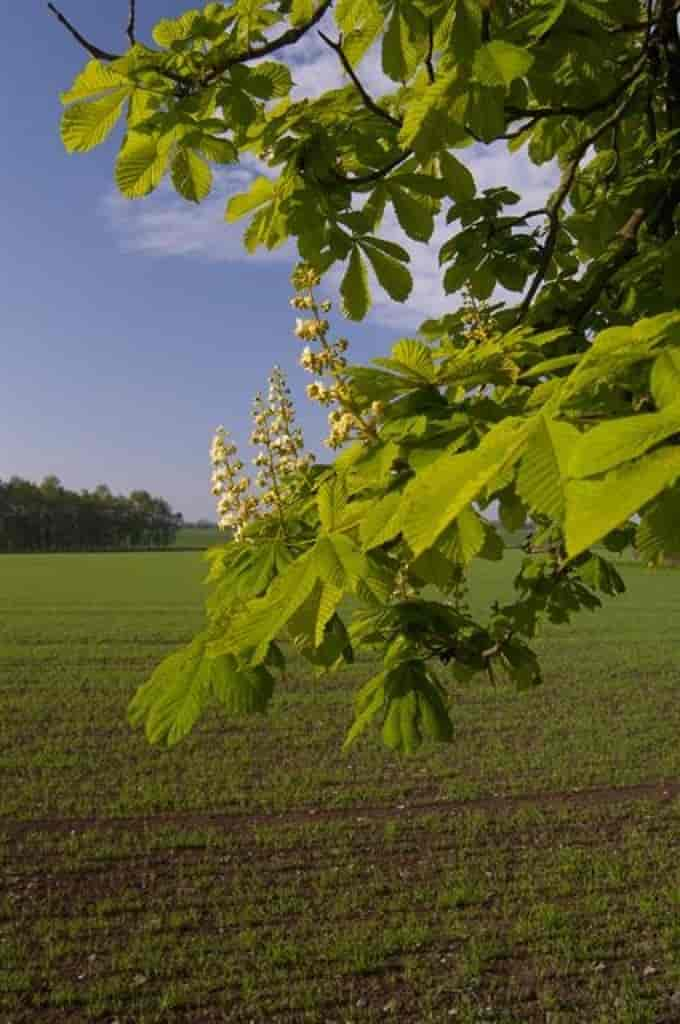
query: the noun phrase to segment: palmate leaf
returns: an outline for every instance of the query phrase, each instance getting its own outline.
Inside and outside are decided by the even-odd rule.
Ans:
[[[665,447],[598,477],[568,481],[566,492],[566,509],[565,532],[567,551],[570,558],[574,558],[625,522],[680,477],[680,447]]]
[[[650,413],[627,417],[600,424],[580,437],[579,442],[574,447],[568,463],[568,475],[577,479],[597,475],[637,458],[653,447],[680,431],[680,399],[659,413]]]
[[[61,102],[66,105],[78,100],[94,98],[102,93],[119,88],[127,83],[125,77],[107,65],[95,59],[88,62],[83,69],[76,77],[70,89],[61,93]]]
[[[263,667],[252,668],[240,666],[234,657],[227,655],[211,657],[208,652],[208,632],[198,634],[190,644],[167,657],[157,667],[148,681],[137,691],[128,708],[129,720],[133,726],[144,724],[147,737],[151,743],[163,742],[169,747],[175,745],[189,733],[205,708],[216,700],[228,714],[239,715],[264,711],[272,695],[274,682],[270,673]]]
[[[546,515],[558,522],[563,522],[566,509],[566,495],[567,467],[571,454],[581,437],[579,431],[569,423],[540,416],[534,429],[528,439],[527,450],[520,463],[516,482],[517,492],[531,511]]]
[[[135,132],[129,132],[126,141],[119,154],[116,165],[116,183],[121,193],[128,198],[133,199],[146,196],[158,186],[165,175],[174,138],[172,133],[158,139]]]
[[[393,346],[390,357],[373,359],[374,363],[405,377],[412,379],[414,383],[425,385],[433,384],[436,380],[437,375],[432,356],[432,350],[422,342],[415,339],[402,339]]]
[[[120,86],[98,100],[75,102],[63,112],[61,124],[61,135],[64,146],[68,152],[86,152],[105,141],[116,124],[131,93],[131,87]]]
[[[525,49],[501,40],[494,40],[483,45],[476,51],[473,64],[473,74],[479,83],[489,86],[503,86],[508,87],[518,78],[524,77],[533,64],[533,56]]]
[[[313,549],[294,562],[273,582],[266,595],[249,603],[241,614],[237,614],[230,623],[224,636],[212,643],[210,653],[214,655],[221,654],[233,654],[248,650],[252,652],[249,659],[252,665],[264,661],[270,644],[284,628],[288,622],[309,596],[314,588],[319,576],[313,561]]]
[[[648,563],[659,562],[666,558],[677,558],[680,554],[680,489],[676,487],[661,495],[644,514],[637,529],[635,537],[635,546],[643,560]]]
[[[366,316],[371,304],[366,267],[360,253],[359,248],[355,246],[352,250],[346,271],[340,286],[340,291],[342,299],[342,309],[345,316],[352,320],[361,320]]]
[[[410,271],[398,260],[393,258],[373,245],[363,240],[360,244],[372,267],[378,281],[381,286],[394,301],[404,302],[411,293],[413,286],[413,281]]]
[[[207,638],[205,633],[201,633],[187,646],[165,658],[155,670],[150,678],[136,693],[129,705],[128,716],[133,727],[144,723],[147,738],[152,743],[164,741],[168,746],[173,746],[188,734],[194,726],[210,697],[212,662],[205,655]]]
[[[416,556],[434,543],[446,527],[502,472],[517,461],[523,453],[533,425],[532,421],[517,421],[509,418],[488,433],[476,450],[460,453],[444,453],[410,482],[405,491],[401,523],[404,536]]]
[[[225,217],[228,223],[232,223],[248,213],[271,201],[274,196],[274,183],[267,177],[258,177],[253,180],[248,191],[232,196],[228,202]]]
[[[413,660],[408,660],[375,676],[362,687],[355,698],[355,720],[346,737],[343,748],[348,749],[378,715],[384,712],[382,735],[385,745],[397,752],[412,754],[418,749],[424,738],[442,742],[450,742],[453,735],[453,727],[439,685],[428,674],[422,662]]]
[[[213,659],[211,679],[211,692],[228,715],[238,716],[265,712],[274,691],[274,680],[270,672],[262,665],[251,667],[240,666],[234,657],[227,655]]]
[[[651,370],[650,385],[653,398],[658,408],[662,409],[680,401],[680,349],[673,349],[669,348],[662,352],[655,360]]]
[[[171,175],[173,184],[179,194],[189,201],[199,203],[209,196],[212,185],[212,172],[209,166],[198,154],[187,148],[181,147],[177,152],[172,162]]]

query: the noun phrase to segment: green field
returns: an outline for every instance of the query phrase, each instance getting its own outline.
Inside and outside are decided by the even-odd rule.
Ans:
[[[346,756],[339,750],[350,716],[350,692],[368,668],[314,681],[301,670],[278,693],[269,717],[227,722],[217,712],[172,753],[152,748],[125,724],[125,704],[159,659],[200,625],[204,564],[198,551],[162,554],[2,556],[0,562],[0,1016],[2,1024],[70,1022],[358,1022],[362,1021],[632,1024],[680,1021],[680,572],[623,566],[630,592],[599,613],[547,634],[540,643],[547,683],[524,695],[483,684],[453,691],[454,743],[404,761],[383,750],[373,735]],[[480,604],[509,591],[509,570],[484,562],[474,578],[473,599]]]
[[[178,529],[175,540],[174,546],[180,548],[189,548],[204,549],[224,542],[224,536],[217,528],[184,526]]]

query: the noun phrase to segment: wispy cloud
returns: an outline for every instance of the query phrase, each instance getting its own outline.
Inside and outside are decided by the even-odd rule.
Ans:
[[[269,173],[259,161],[250,159],[239,167],[218,170],[212,196],[199,206],[187,203],[166,186],[142,203],[132,203],[112,193],[104,198],[102,209],[123,249],[218,262],[235,262],[254,259],[291,263],[296,258],[292,242],[271,252],[259,249],[254,257],[246,254],[241,242],[243,224],[225,224],[224,211],[229,195],[245,190],[255,173]],[[406,306],[395,305],[375,284],[372,319],[389,326],[412,329],[426,317],[439,315],[455,307],[458,299],[443,292],[437,251],[454,230],[439,219],[432,239],[425,246],[406,239],[390,210],[381,229],[381,235],[406,245],[410,252],[414,288]],[[505,184],[521,195],[523,201],[515,210],[540,207],[557,180],[553,165],[535,167],[523,153],[509,154],[504,143],[487,147],[475,146],[459,154],[473,174],[480,190]],[[317,96],[329,89],[338,88],[346,81],[336,55],[317,37],[311,37],[296,53],[291,68],[295,85],[294,98]],[[370,92],[378,96],[391,86],[382,73],[378,52],[370,52],[362,63],[360,75]],[[330,286],[338,286],[338,272],[329,279]],[[331,36],[334,30],[331,22],[326,28]]]

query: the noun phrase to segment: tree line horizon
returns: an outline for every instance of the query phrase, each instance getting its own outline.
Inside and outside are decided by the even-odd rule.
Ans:
[[[78,491],[67,489],[56,475],[47,475],[39,485],[14,474],[9,480],[0,480],[0,553],[98,550],[167,547],[175,542],[177,531],[184,523],[183,514],[174,512],[169,502],[142,489],[132,490],[129,495],[114,495],[107,484],[99,484],[92,490],[82,489]]]

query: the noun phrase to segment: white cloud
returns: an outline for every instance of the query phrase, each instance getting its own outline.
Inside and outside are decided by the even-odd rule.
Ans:
[[[243,224],[225,225],[224,210],[229,195],[244,190],[255,173],[271,173],[258,161],[249,157],[239,168],[221,170],[216,177],[216,187],[210,198],[198,207],[179,199],[170,187],[164,187],[141,204],[131,203],[113,194],[107,196],[103,205],[104,212],[123,249],[223,262],[235,262],[253,259],[291,263],[296,257],[292,242],[271,252],[259,248],[253,258],[242,247]],[[406,245],[410,252],[414,288],[406,306],[394,304],[377,285],[373,290],[374,305],[370,315],[373,320],[392,327],[412,329],[426,317],[439,315],[456,307],[456,297],[444,294],[438,260],[438,249],[453,231],[440,217],[431,241],[426,246],[405,239],[392,212],[388,210],[380,235]],[[555,186],[556,176],[553,165],[534,167],[523,153],[510,154],[503,142],[489,147],[475,146],[459,154],[472,172],[480,190],[505,184],[523,197],[515,211],[542,206],[548,193]],[[291,56],[290,64],[295,86],[292,98],[314,97],[347,82],[337,57],[318,36],[307,37]],[[378,96],[394,86],[381,71],[379,52],[374,48],[361,63],[360,78],[372,95]],[[332,38],[336,33],[332,21],[326,16],[321,26]],[[329,285],[337,287],[341,276],[338,271],[329,278]]]

